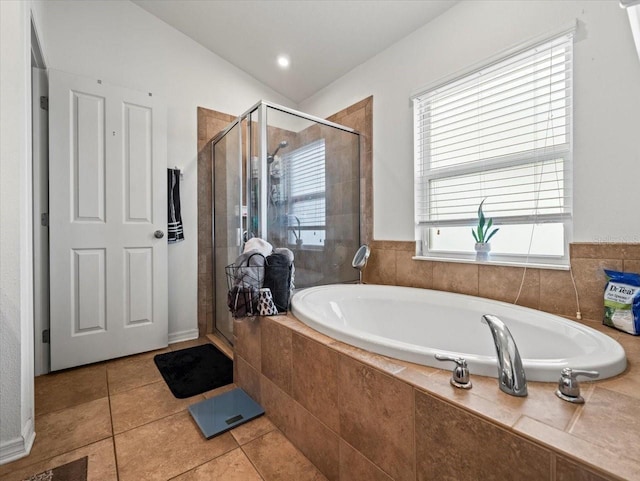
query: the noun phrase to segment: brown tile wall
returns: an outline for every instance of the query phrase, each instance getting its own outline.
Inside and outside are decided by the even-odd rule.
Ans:
[[[511,303],[516,301],[524,272],[524,284],[516,304],[564,316],[576,317],[576,297],[569,271],[533,268],[513,267],[435,261],[413,260],[416,243],[397,241],[372,241],[371,246],[372,252],[364,272],[364,281],[370,283],[426,288],[473,295]],[[621,271],[640,272],[640,244],[629,244],[575,243],[570,246],[571,265],[578,293],[582,319],[601,320],[603,316],[603,292],[606,282],[604,268]]]
[[[449,372],[403,362],[369,353],[326,337],[289,316],[236,319],[234,323],[237,368],[235,382],[261,403],[270,419],[330,481],[408,481],[447,480],[466,481],[508,479],[540,481],[576,480],[603,481],[621,478],[599,472],[590,461],[578,461],[581,452],[589,453],[598,448],[590,444],[568,452],[552,447],[560,442],[542,443],[533,441],[531,423],[551,431],[554,436],[574,437],[554,427],[576,419],[577,407],[554,398],[551,384],[530,382],[530,397],[513,398],[500,393],[494,379],[474,376],[474,390],[464,391],[451,388],[448,382]],[[586,422],[581,429],[593,437],[593,427]],[[625,460],[622,473],[630,473],[635,468]],[[607,402],[609,398],[603,394],[594,404]],[[624,417],[618,424],[631,421]],[[603,426],[595,426],[599,433]]]
[[[373,168],[372,151],[373,139],[372,135],[373,115],[373,96],[370,96],[330,116],[327,120],[352,128],[360,133],[360,189],[361,223],[360,244],[370,243],[373,238]]]

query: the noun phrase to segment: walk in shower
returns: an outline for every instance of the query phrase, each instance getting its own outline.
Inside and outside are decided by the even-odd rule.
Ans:
[[[360,243],[360,135],[352,129],[287,108],[262,101],[252,107],[213,139],[213,238],[214,252],[215,326],[229,341],[233,342],[233,322],[227,307],[227,286],[224,267],[231,264],[241,252],[245,241],[252,237],[261,237],[276,247],[289,247],[295,254],[295,287],[300,288],[328,284],[358,281],[358,272],[351,267],[351,260]]]

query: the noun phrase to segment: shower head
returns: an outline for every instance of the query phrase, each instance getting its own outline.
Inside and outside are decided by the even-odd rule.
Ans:
[[[271,154],[267,154],[267,163],[269,164],[273,162],[276,154],[282,148],[286,148],[288,145],[288,141],[284,140],[282,140],[279,144],[275,151]]]

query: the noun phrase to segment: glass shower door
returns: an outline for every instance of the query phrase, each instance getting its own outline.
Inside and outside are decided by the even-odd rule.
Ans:
[[[261,101],[232,123],[214,142],[213,150],[214,240],[215,308],[215,329],[233,344],[233,320],[227,306],[228,289],[225,267],[235,262],[246,240],[253,237],[261,237],[276,247],[291,249],[295,259],[295,284],[297,288],[326,284],[358,281],[358,273],[349,263],[360,244],[360,137],[351,129],[286,108]]]
[[[233,344],[233,319],[227,306],[227,284],[225,267],[234,262],[240,252],[242,241],[243,196],[242,179],[243,155],[241,131],[242,123],[236,123],[214,144],[213,155],[213,190],[214,202],[213,215],[214,259],[215,307],[215,327],[229,342]]]

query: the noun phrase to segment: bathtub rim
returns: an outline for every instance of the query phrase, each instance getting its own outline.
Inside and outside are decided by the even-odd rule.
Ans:
[[[570,367],[576,369],[593,369],[601,371],[598,380],[604,380],[621,374],[625,371],[627,364],[626,354],[622,346],[613,338],[592,328],[563,317],[542,311],[491,299],[439,290],[374,284],[331,284],[302,289],[296,292],[291,301],[291,312],[300,321],[319,332],[337,340],[368,351],[397,359],[440,369],[447,369],[446,364],[436,361],[434,357],[435,352],[455,356],[462,356],[467,360],[471,374],[497,378],[498,373],[497,366],[497,357],[466,353],[428,347],[388,338],[356,329],[350,328],[339,329],[315,319],[303,303],[306,297],[318,291],[331,290],[338,288],[366,288],[410,291],[430,295],[435,295],[453,300],[464,300],[475,304],[484,302],[494,304],[503,309],[517,311],[580,331],[597,340],[598,344],[606,348],[606,352],[598,352],[599,358],[607,354],[611,358],[605,363],[604,359],[596,363],[590,357],[588,363],[584,354],[577,358],[547,359],[538,359],[522,358],[528,381],[557,382],[564,367]]]

